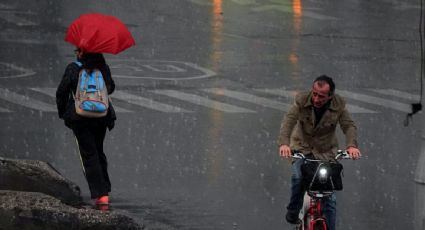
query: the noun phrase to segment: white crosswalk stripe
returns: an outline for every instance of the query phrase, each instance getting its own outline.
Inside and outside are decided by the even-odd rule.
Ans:
[[[226,89],[214,88],[211,88],[207,89],[203,89],[203,91],[216,94],[219,95],[223,95],[227,97],[238,99],[238,100],[248,102],[266,107],[272,108],[275,109],[282,111],[289,111],[291,104],[284,103],[266,98],[242,92],[235,91]]]
[[[46,95],[47,95],[54,98],[56,97],[56,89],[54,88],[31,88],[29,89]]]
[[[363,94],[348,91],[344,90],[337,90],[336,92],[342,96],[348,98],[359,101],[369,103],[367,104],[372,104],[380,106],[387,108],[396,110],[407,113],[411,112],[411,106],[408,104],[406,104],[390,100],[380,98]]]
[[[39,24],[34,22],[33,22],[29,20],[25,19],[20,15],[25,14],[31,14],[29,13],[17,11],[7,10],[8,11],[3,10],[1,11],[0,12],[0,18],[1,18],[9,22],[10,23],[16,24],[18,26],[35,26]]]
[[[291,98],[295,97],[296,93],[296,91],[290,91],[285,89],[279,88],[275,88],[277,89],[257,89],[257,91],[265,93],[279,96],[289,98]],[[352,113],[378,113],[375,111],[367,109],[357,106],[351,104],[347,104],[346,106],[348,111]]]
[[[56,88],[29,88],[32,90],[49,96],[55,98],[56,96]],[[114,110],[117,112],[125,113],[132,112],[132,111],[122,108],[119,107],[115,105],[113,105]]]
[[[1,108],[0,106],[0,113],[8,113],[12,112],[12,111],[5,108]]]
[[[111,96],[114,98],[125,101],[128,103],[155,110],[163,112],[172,113],[191,112],[190,111],[174,106],[158,102],[151,99],[131,94],[121,91],[115,91]]]
[[[220,102],[203,97],[199,96],[200,95],[186,93],[174,90],[154,90],[153,92],[157,94],[164,95],[175,98],[180,100],[189,102],[198,105],[214,109],[225,112],[232,113],[255,113],[255,111]]]
[[[298,91],[288,90],[280,88],[247,89],[248,93],[241,90],[234,90],[222,88],[205,88],[196,90],[189,92],[185,92],[177,90],[154,90],[148,91],[147,95],[157,94],[173,98],[187,103],[221,111],[227,113],[256,113],[257,111],[247,107],[257,105],[284,112],[288,111],[295,95]],[[350,104],[347,104],[347,109],[352,113],[370,114],[382,112],[378,108],[383,108],[405,113],[410,112],[411,108],[410,103],[404,103],[397,101],[419,100],[418,95],[393,89],[366,89],[362,92],[354,92],[346,90],[337,90],[337,93],[349,100]],[[125,103],[157,111],[168,113],[190,113],[196,110],[185,109],[168,103],[161,102],[161,100],[168,100],[162,96],[154,100],[147,96],[141,96],[133,92],[117,90],[110,96],[119,103]],[[45,112],[57,112],[56,105],[36,99],[29,92],[23,95],[8,89],[0,88],[0,99],[24,107]],[[56,88],[34,88],[28,88],[31,91],[40,93],[55,98]],[[119,112],[129,113],[134,111],[118,107],[114,103],[114,108]],[[0,113],[9,113],[14,112],[14,109],[0,107]],[[222,102],[220,97],[235,99],[232,104]],[[352,103],[363,105],[374,105],[373,110],[354,105]],[[244,106],[233,104],[238,102],[236,101],[245,102]],[[220,99],[212,99],[208,96],[213,96]],[[279,96],[271,98],[266,95]],[[397,100],[391,100],[387,98],[395,99]]]
[[[56,112],[57,110],[55,105],[50,104],[25,96],[18,94],[7,89],[0,88],[0,99],[29,108],[45,112]]]
[[[400,98],[414,101],[418,101],[420,99],[420,95],[413,94],[397,90],[391,89],[370,89],[370,90],[381,94],[386,95],[392,96]]]

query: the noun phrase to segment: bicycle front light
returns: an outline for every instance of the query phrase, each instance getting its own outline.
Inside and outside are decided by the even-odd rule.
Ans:
[[[328,169],[324,167],[321,167],[319,170],[319,182],[322,183],[326,183],[328,176]]]
[[[319,173],[320,176],[322,177],[326,177],[328,172],[326,168],[320,168]]]

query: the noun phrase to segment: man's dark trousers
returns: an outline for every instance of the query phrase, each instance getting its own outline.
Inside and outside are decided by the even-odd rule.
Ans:
[[[103,195],[107,195],[111,190],[111,185],[107,170],[107,161],[105,153],[103,151],[103,144],[106,132],[106,126],[95,125],[87,124],[82,124],[78,123],[72,125],[72,129],[77,140],[84,171],[89,187],[91,195],[91,198],[96,198]]]

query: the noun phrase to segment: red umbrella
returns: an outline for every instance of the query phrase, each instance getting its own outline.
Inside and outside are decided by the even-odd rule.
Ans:
[[[104,15],[97,13],[90,13],[88,14],[84,14],[71,23],[67,31],[65,41],[69,42],[86,52],[97,53],[109,53],[116,54],[123,51],[131,46],[135,45],[134,39],[125,25],[118,19],[116,17]]]

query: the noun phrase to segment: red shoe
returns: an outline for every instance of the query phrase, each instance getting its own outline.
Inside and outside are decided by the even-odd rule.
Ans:
[[[107,195],[103,196],[99,196],[96,200],[96,205],[108,205],[109,203],[109,196]]]

